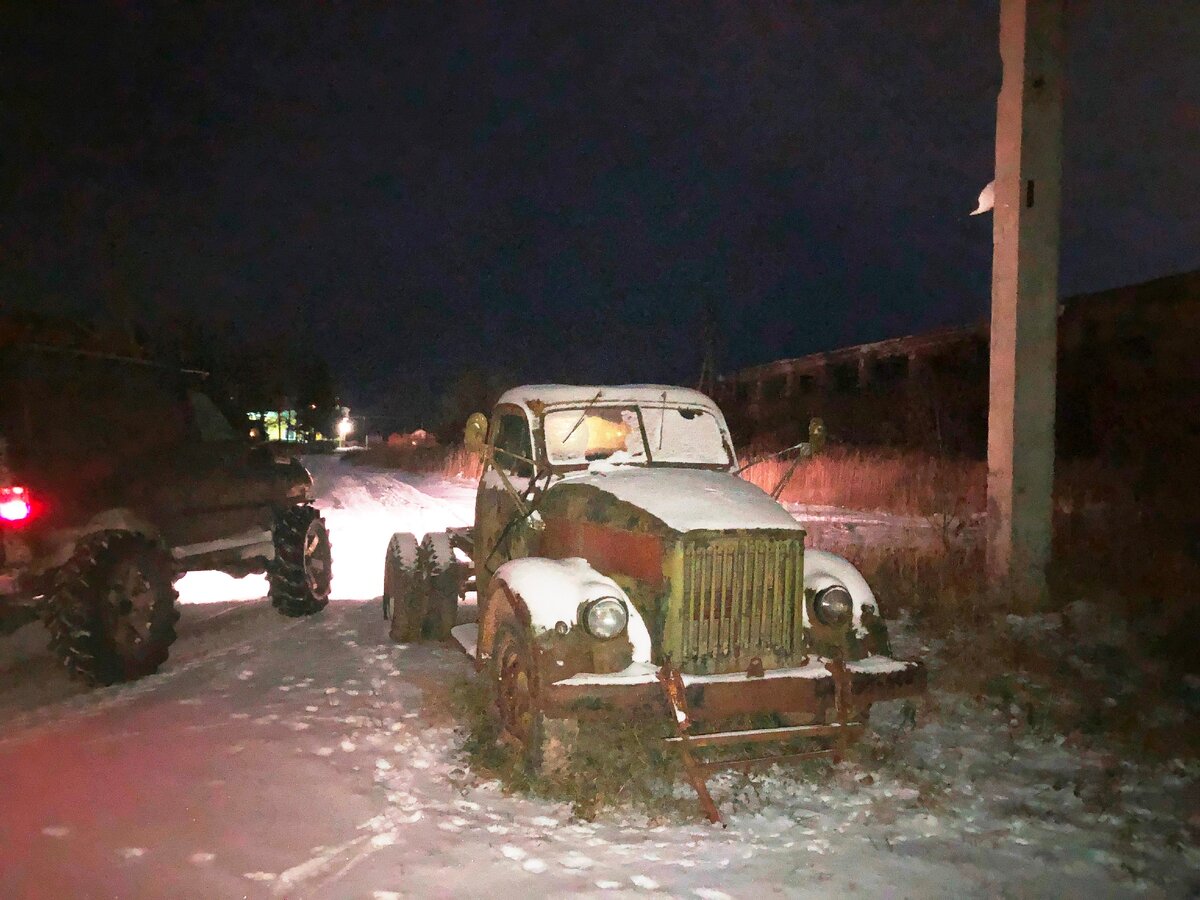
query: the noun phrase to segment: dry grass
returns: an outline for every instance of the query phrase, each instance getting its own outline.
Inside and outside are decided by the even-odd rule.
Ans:
[[[799,463],[781,494],[782,501],[929,516],[946,513],[963,516],[983,510],[986,496],[986,464],[971,460],[945,459],[917,452],[872,452],[835,450]],[[771,459],[750,467],[741,476],[768,491],[772,490],[792,465],[791,460]]]
[[[889,619],[906,613],[922,643],[937,643],[935,683],[1018,712],[1021,725],[1070,736],[1072,740],[1158,755],[1194,756],[1200,749],[1200,726],[1181,720],[1181,712],[1196,713],[1200,606],[1192,600],[1200,575],[1200,560],[1171,498],[1140,497],[1132,474],[1075,462],[1059,465],[1055,488],[1054,559],[1049,575],[1049,596],[1037,598],[1012,597],[988,582],[981,540],[950,539],[905,547],[840,543],[837,530],[812,530],[813,544],[844,554],[862,570]],[[986,464],[967,460],[947,460],[921,454],[838,450],[800,464],[783,495],[784,500],[913,515],[966,519],[985,508]],[[744,476],[770,491],[790,463],[770,460],[747,471]]]
[[[1076,744],[1159,757],[1195,757],[1200,750],[1195,673],[1200,667],[1195,635],[1200,632],[1200,614],[1186,587],[1200,577],[1200,566],[1180,560],[1168,546],[1141,546],[1142,561],[1122,567],[1105,565],[1106,560],[1129,558],[1120,531],[1093,531],[1089,542],[1074,542],[1059,534],[1048,595],[1039,603],[1019,602],[994,590],[986,579],[982,548],[947,546],[930,551],[873,547],[844,550],[872,585],[888,618],[907,615],[921,643],[934,646],[932,682],[940,688],[972,696],[1013,718],[1013,728],[1062,735]]]
[[[380,446],[352,454],[350,458],[354,464],[396,469],[423,474],[439,475],[449,479],[476,481],[482,476],[482,463],[477,455],[460,446],[449,447],[445,446],[419,447],[403,446]]]
[[[502,739],[492,697],[481,678],[460,681],[452,689],[453,712],[466,727],[467,737],[462,748],[474,771],[498,779],[507,791],[533,795],[570,804],[574,814],[588,821],[605,809],[628,805],[643,810],[652,817],[670,816],[683,821],[694,815],[695,801],[673,795],[672,787],[680,780],[681,768],[677,755],[662,740],[671,730],[664,720],[581,723],[579,736],[571,744],[567,765],[552,772],[533,772],[526,768],[518,752]]]

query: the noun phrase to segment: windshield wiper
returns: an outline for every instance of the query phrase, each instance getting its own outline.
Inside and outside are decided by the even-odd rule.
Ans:
[[[591,408],[602,395],[604,389],[600,389],[597,393],[588,403],[583,410],[579,418],[572,427],[562,439],[561,443],[565,444],[583,422]]]
[[[662,405],[660,409],[660,424],[658,438],[657,449],[662,450],[663,435],[665,423],[665,416],[667,396],[667,392],[665,390],[662,394]]]

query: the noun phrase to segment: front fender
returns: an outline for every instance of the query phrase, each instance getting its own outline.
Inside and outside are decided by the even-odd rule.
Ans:
[[[580,626],[579,615],[589,601],[605,597],[615,597],[625,603],[629,617],[625,634],[632,649],[632,662],[650,662],[651,652],[650,636],[643,619],[625,592],[616,582],[594,569],[582,558],[553,559],[527,557],[507,562],[496,571],[489,586],[489,596],[479,628],[479,659],[490,656],[497,629],[506,621],[514,621],[531,632],[535,639],[544,639],[563,622],[571,632]]]
[[[827,551],[806,548],[804,558],[804,580],[806,596],[834,584],[840,584],[848,590],[853,602],[853,613],[852,626],[861,638],[866,635],[863,619],[863,607],[870,607],[878,614],[879,608],[872,590],[866,580],[852,563],[842,557]],[[809,617],[808,602],[803,607],[803,624],[806,629],[812,627]]]
[[[65,530],[57,535],[52,548],[47,556],[39,565],[39,569],[43,571],[57,568],[65,564],[73,555],[78,544],[95,534],[111,531],[129,532],[137,534],[155,542],[160,542],[161,538],[159,531],[153,524],[132,510],[125,508],[112,508],[96,514],[84,526]]]

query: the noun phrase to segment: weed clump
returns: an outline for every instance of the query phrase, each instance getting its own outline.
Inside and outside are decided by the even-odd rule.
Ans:
[[[566,748],[565,764],[544,772],[531,772],[518,748],[505,740],[487,688],[477,679],[466,679],[455,685],[452,694],[455,709],[467,733],[462,749],[473,771],[499,780],[506,790],[569,804],[577,817],[590,820],[604,810],[621,807],[638,809],[655,818],[674,812],[683,817],[694,815],[695,799],[687,792],[676,791],[683,771],[677,757],[662,739],[671,731],[667,721],[613,719],[579,723],[578,731]]]

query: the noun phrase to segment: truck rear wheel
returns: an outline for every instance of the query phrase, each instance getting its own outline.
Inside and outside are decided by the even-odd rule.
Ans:
[[[166,659],[176,637],[175,626],[178,616],[170,559],[156,544],[139,535],[126,532],[106,532],[80,543],[71,559],[60,571],[45,614],[53,651],[73,676],[92,685],[108,685],[153,674]]]
[[[449,536],[446,532],[431,532],[422,539],[420,557],[425,565],[426,614],[423,632],[432,640],[448,640],[457,620],[461,565],[455,557]]]
[[[421,592],[422,586],[417,567],[419,541],[410,533],[395,533],[391,539],[385,557],[384,585],[382,601],[384,617],[390,621],[390,637],[396,642],[407,643],[419,639],[423,611],[415,616],[412,607],[412,597]]]
[[[447,532],[430,532],[419,543],[411,533],[393,534],[385,559],[384,586],[382,601],[384,617],[391,620],[390,636],[397,642],[408,643],[423,639],[446,640],[457,623],[457,612],[462,566],[455,557]]]
[[[302,617],[321,611],[328,603],[331,590],[331,544],[324,519],[316,509],[310,506],[297,506],[289,509],[278,516],[274,529],[275,559],[269,570],[271,602],[280,613],[289,617]]]

